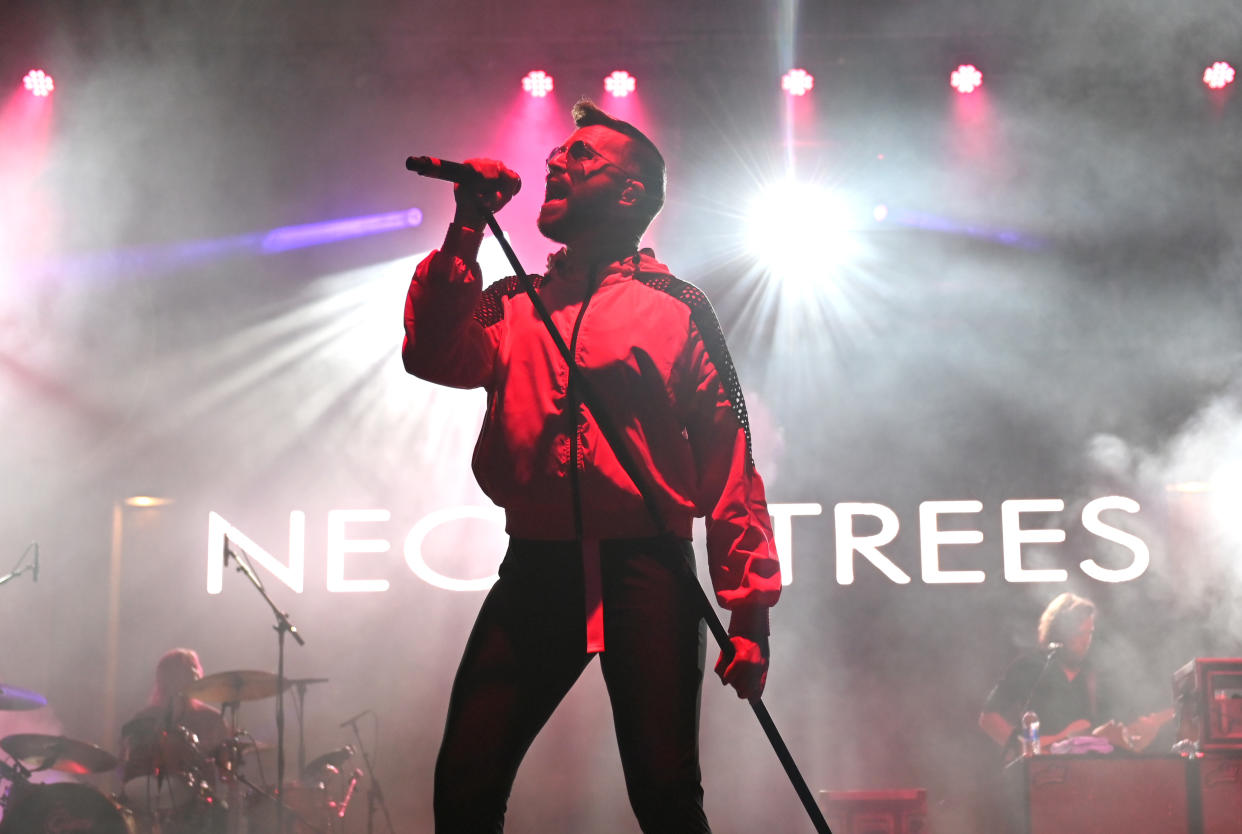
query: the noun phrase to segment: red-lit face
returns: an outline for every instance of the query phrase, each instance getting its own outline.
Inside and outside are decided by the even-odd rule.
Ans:
[[[627,137],[603,125],[593,125],[577,129],[549,158],[544,202],[539,213],[538,227],[545,236],[555,241],[571,245],[594,233],[600,225],[616,219],[622,206],[620,200],[631,177]]]
[[[1084,661],[1090,648],[1093,636],[1094,626],[1094,616],[1089,617],[1067,638],[1063,652],[1063,659],[1066,665],[1073,666],[1081,665]]]
[[[197,655],[184,652],[180,652],[163,657],[156,670],[156,676],[157,686],[163,696],[167,697],[178,693],[192,683],[203,677],[203,671]]]

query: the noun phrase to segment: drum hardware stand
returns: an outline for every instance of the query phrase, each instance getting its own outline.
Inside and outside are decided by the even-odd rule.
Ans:
[[[375,808],[377,804],[383,813],[390,834],[395,834],[389,810],[384,797],[381,785],[375,773],[371,759],[358,729],[357,722],[361,716],[357,716],[346,723],[351,727],[358,743],[358,748],[362,756],[366,774],[369,778],[367,797],[367,815],[366,834],[373,834],[373,822]]]
[[[284,834],[284,787],[285,753],[284,747],[285,731],[285,709],[284,700],[285,676],[284,672],[285,656],[285,636],[290,633],[300,646],[304,646],[305,642],[298,630],[290,621],[287,613],[282,611],[272,600],[242,550],[234,546],[226,536],[224,540],[224,556],[226,567],[230,555],[237,561],[237,571],[244,573],[269,606],[276,619],[276,625],[272,627],[278,634],[278,656],[276,690],[277,704],[276,718],[277,740],[276,831]]]
[[[289,681],[294,690],[296,696],[295,711],[298,723],[298,754],[297,771],[300,777],[306,770],[304,730],[304,702],[308,685],[329,682],[329,678],[303,678]]]
[[[552,320],[542,300],[492,212],[480,206],[489,229],[500,246],[568,369],[568,373],[582,395],[582,401],[593,415],[607,445],[614,453],[618,462],[636,486],[657,529],[663,532],[668,530],[650,484],[633,459],[592,385],[582,371]],[[833,834],[761,697],[749,698],[750,705],[794,788],[817,834]],[[716,639],[724,656],[731,661],[734,651],[730,638],[715,609],[692,570],[688,569],[682,572],[688,589],[692,592],[706,624]]]
[[[243,775],[239,773],[236,778],[238,783],[245,786],[255,793],[276,804],[278,819],[282,819],[284,811],[288,813],[290,819],[303,826],[315,834],[331,834],[333,833],[314,825],[294,809],[285,804],[283,795],[273,793],[250,781]],[[279,827],[272,834],[280,834],[284,829]]]
[[[0,779],[7,780],[9,785],[0,797],[0,807],[7,808],[11,795],[11,791],[14,785],[27,783],[32,772],[22,765],[20,761],[14,759],[13,765],[9,765],[0,760]]]

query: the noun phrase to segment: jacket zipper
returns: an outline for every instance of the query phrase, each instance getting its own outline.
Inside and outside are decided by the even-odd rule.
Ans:
[[[584,533],[580,487],[580,478],[578,468],[579,446],[579,421],[581,405],[574,384],[574,375],[571,369],[568,374],[566,391],[571,422],[570,449],[570,479],[575,538],[581,542]],[[576,350],[579,333],[588,305],[596,289],[597,267],[592,265],[588,279],[587,290],[575,321],[570,340],[570,359],[576,364]]]

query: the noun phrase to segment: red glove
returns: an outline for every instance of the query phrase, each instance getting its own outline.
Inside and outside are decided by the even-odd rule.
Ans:
[[[739,698],[750,700],[758,699],[764,690],[769,662],[769,644],[766,636],[759,637],[757,641],[741,635],[731,635],[730,639],[734,651],[731,660],[722,652],[715,666],[715,671],[723,683],[734,686]]]

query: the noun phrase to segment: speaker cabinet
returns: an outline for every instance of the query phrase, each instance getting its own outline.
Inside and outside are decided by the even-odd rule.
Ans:
[[[871,791],[820,791],[819,796],[826,818],[834,834],[931,834],[927,822],[927,791],[921,788]]]

